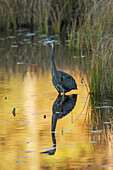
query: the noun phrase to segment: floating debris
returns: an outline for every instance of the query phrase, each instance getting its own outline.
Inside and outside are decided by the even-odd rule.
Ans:
[[[49,133],[60,133],[57,131],[52,131]]]
[[[15,117],[16,115],[15,110],[17,109],[14,107],[12,113]]]
[[[16,161],[16,163],[28,163],[25,161]]]
[[[15,36],[8,36],[7,38],[11,39],[15,38]]]
[[[91,133],[101,133],[102,131],[103,130],[100,130],[96,131],[91,131]]]
[[[31,97],[37,97],[37,95],[31,95]]]
[[[46,115],[44,115],[44,119],[46,119]]]
[[[95,163],[93,163],[83,163],[86,165],[91,165]]]
[[[65,147],[74,147],[74,145],[68,145]]]
[[[91,144],[96,143],[97,143],[97,141],[91,141],[88,143],[93,143]]]
[[[17,62],[17,64],[25,64],[22,62]]]
[[[61,130],[64,132],[72,132],[72,130]]]
[[[58,144],[61,145],[66,145],[66,143],[60,143],[62,144]]]
[[[82,97],[79,99],[87,99],[89,97]]]
[[[24,153],[31,153],[36,151],[24,151]]]
[[[42,113],[34,113],[31,115],[40,115]]]
[[[85,103],[92,103],[90,102],[82,102]]]
[[[48,148],[43,148],[43,150],[47,150],[48,151],[53,150],[59,148],[57,147],[52,147]]]
[[[39,36],[41,37],[46,37],[46,34],[42,34],[42,35]]]
[[[5,125],[5,123],[0,123],[1,125]]]
[[[25,156],[19,156],[16,158],[28,158]]]
[[[30,40],[29,39],[25,39],[22,41],[26,42]]]
[[[29,140],[29,142],[36,142],[36,140]]]
[[[113,106],[98,106],[95,108],[101,108],[99,109],[103,108],[107,109],[105,108],[111,108]]]
[[[111,124],[111,122],[104,122],[104,124]]]
[[[65,42],[70,42],[72,40],[65,40]]]
[[[35,33],[27,33],[26,36],[27,37],[33,36],[37,34]]]
[[[73,56],[73,58],[79,58],[77,56]]]
[[[113,165],[104,165],[101,167],[113,167]]]
[[[61,112],[56,112],[58,114]]]
[[[28,121],[22,121],[22,123],[31,123]]]
[[[108,157],[108,159],[113,159],[113,157]]]
[[[22,142],[22,144],[27,144],[27,142]]]
[[[13,45],[10,47],[16,48],[19,46],[17,45]]]
[[[22,34],[23,33],[18,33],[17,36],[21,36]]]

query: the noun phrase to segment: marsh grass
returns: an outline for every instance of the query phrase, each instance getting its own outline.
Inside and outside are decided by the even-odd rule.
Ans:
[[[13,0],[0,0],[0,29],[8,30],[10,28],[17,29],[20,27],[25,26],[23,27],[37,28],[41,31],[47,33],[50,26],[52,27],[55,33],[59,33],[67,28],[71,28],[73,24],[73,22],[75,22],[78,15],[82,17],[83,19],[83,13],[88,10],[88,9],[91,5],[92,1],[91,3],[90,1],[87,8],[87,4],[88,0],[81,0],[81,2],[73,0],[30,0],[32,1],[26,0],[21,1]]]
[[[77,48],[81,48],[81,52],[86,52],[90,59],[91,59],[91,63],[89,68],[87,69],[88,73],[88,77],[90,77],[89,82],[91,92],[96,96],[99,95],[108,95],[112,96],[113,92],[113,28],[113,1],[109,0],[105,0],[103,1],[99,1],[92,7],[90,12],[86,15],[86,18],[84,23],[79,29],[77,39]]]

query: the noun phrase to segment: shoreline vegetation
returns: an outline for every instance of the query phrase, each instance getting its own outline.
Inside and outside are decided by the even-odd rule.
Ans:
[[[87,66],[87,75],[90,89],[91,93],[95,96],[101,95],[105,95],[112,96],[113,94],[113,1],[111,0],[78,0],[77,1],[73,0],[30,0],[32,1],[26,0],[21,1],[11,0],[0,0],[0,32],[6,32],[10,29],[16,30],[22,27],[30,28],[32,31],[38,29],[40,32],[48,34],[51,27],[53,32],[59,34],[66,33],[70,42],[69,48],[72,48],[76,46],[76,48],[81,50],[81,55],[87,56],[87,60],[91,60],[91,64]]]

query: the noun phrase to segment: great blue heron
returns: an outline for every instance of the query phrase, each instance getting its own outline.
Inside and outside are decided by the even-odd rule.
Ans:
[[[77,85],[73,77],[70,75],[62,71],[57,70],[56,67],[54,60],[55,52],[55,41],[52,36],[51,38],[50,36],[50,38],[39,41],[41,42],[45,42],[47,44],[51,44],[52,48],[51,57],[51,67],[52,81],[54,86],[60,95],[62,91],[63,95],[64,97],[65,93],[75,89],[77,89]]]

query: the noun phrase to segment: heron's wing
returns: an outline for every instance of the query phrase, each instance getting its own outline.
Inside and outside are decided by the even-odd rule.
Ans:
[[[77,86],[73,77],[66,73],[61,71],[58,71],[60,77],[60,81],[61,79],[63,81],[63,85],[65,89],[70,89],[68,90],[72,89],[76,89],[77,87]]]

